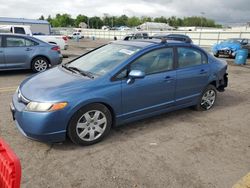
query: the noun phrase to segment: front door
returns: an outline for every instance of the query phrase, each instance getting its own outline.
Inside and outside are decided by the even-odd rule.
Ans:
[[[123,118],[125,119],[140,115],[144,115],[151,112],[161,110],[169,107],[174,105],[175,99],[175,92],[176,72],[174,69],[173,52],[173,48],[161,48],[148,52],[133,62],[129,67],[128,71],[133,70],[140,70],[144,72],[146,76],[140,79],[136,79],[131,83],[127,83],[127,79],[122,81],[122,98],[123,114]]]

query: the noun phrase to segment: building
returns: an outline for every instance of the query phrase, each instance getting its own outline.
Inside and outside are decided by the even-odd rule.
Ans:
[[[169,26],[169,24],[164,23],[150,22],[146,22],[138,26],[140,29],[144,30],[159,31],[173,30],[176,28]]]
[[[80,28],[86,28],[84,29],[88,28],[88,26],[85,22],[81,22],[79,25]]]
[[[39,33],[50,34],[51,32],[51,27],[48,21],[44,20],[27,19],[21,18],[14,18],[0,17],[0,25],[27,25],[31,26],[32,33]]]

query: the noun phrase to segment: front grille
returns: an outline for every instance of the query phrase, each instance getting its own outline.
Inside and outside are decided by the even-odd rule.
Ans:
[[[18,101],[27,105],[30,101],[22,95],[22,94],[20,90],[18,90],[17,97],[18,97]]]

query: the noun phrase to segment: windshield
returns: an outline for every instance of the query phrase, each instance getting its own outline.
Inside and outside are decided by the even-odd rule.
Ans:
[[[87,71],[93,74],[98,75],[103,75],[109,72],[115,68],[118,65],[123,62],[131,56],[136,52],[140,50],[140,48],[138,47],[122,45],[114,44],[108,44],[81,57],[72,62],[71,62],[69,66],[73,67],[77,67],[79,69],[83,71]]]
[[[221,42],[225,43],[241,43],[242,41],[242,39],[228,39]]]

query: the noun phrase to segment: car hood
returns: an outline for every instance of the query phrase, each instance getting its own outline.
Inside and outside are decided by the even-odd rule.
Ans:
[[[221,42],[223,43],[215,44],[213,48],[217,50],[225,49],[229,48],[227,49],[231,49],[235,51],[240,49],[241,47],[242,46],[238,43],[226,42]]]
[[[20,90],[23,96],[28,99],[32,101],[60,101],[66,98],[73,93],[79,93],[83,92],[92,85],[92,83],[96,81],[84,76],[76,74],[67,71],[58,66],[58,67],[53,68],[44,72],[40,73],[30,77],[24,81],[20,86]]]

